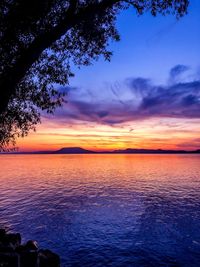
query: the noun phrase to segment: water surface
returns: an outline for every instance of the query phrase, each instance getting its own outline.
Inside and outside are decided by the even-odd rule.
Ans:
[[[195,155],[1,155],[0,160],[0,227],[5,227],[14,231],[19,231],[25,239],[36,239],[41,246],[50,248],[61,256],[63,267],[74,266],[88,267],[105,266],[122,267],[131,266],[140,267],[179,266],[187,267],[200,266],[200,155]]]

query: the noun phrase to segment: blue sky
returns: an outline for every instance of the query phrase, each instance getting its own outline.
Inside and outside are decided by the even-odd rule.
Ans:
[[[102,86],[104,82],[111,82],[120,81],[129,77],[143,77],[150,78],[157,82],[164,82],[167,80],[169,71],[172,67],[178,64],[188,65],[192,68],[194,73],[197,72],[200,66],[199,58],[200,36],[200,0],[191,0],[188,15],[178,20],[172,15],[164,17],[160,15],[154,18],[148,13],[138,17],[135,13],[135,10],[131,9],[121,13],[117,21],[117,25],[121,38],[120,42],[114,42],[110,44],[110,48],[113,52],[113,56],[110,62],[105,62],[102,58],[89,67],[83,67],[79,70],[75,69],[75,78],[71,79],[71,84],[77,86],[82,86],[91,87],[95,90]]]

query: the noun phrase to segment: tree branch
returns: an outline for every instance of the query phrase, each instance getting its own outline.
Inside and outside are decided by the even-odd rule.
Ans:
[[[63,36],[69,30],[73,27],[78,24],[82,21],[88,18],[104,11],[120,1],[121,0],[104,0],[91,4],[86,7],[82,8],[76,14],[77,1],[73,0],[70,0],[70,5],[66,12],[65,17],[61,20],[59,24],[50,30],[43,33],[35,39],[29,47],[21,51],[21,57],[17,61],[14,67],[10,71],[6,73],[5,77],[1,81],[0,86],[2,91],[0,101],[0,114],[6,110],[10,97],[15,94],[17,84],[22,80],[26,73],[31,67],[33,63],[37,61],[42,52],[53,44],[57,40]]]

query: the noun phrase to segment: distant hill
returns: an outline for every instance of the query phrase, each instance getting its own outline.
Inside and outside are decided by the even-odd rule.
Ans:
[[[153,149],[133,149],[131,148],[119,150],[99,152],[95,152],[90,150],[88,150],[78,147],[68,147],[66,148],[62,148],[56,151],[49,152],[47,153],[60,154],[181,154],[196,153],[200,153],[200,149],[198,150],[193,151],[177,150],[171,150]]]
[[[66,148],[62,148],[58,150],[53,152],[55,154],[88,154],[95,153],[95,152],[88,150],[78,147],[70,147]]]
[[[152,149],[136,149],[130,148],[119,150],[110,151],[98,152],[84,149],[80,147],[65,147],[55,151],[46,151],[26,152],[16,152],[4,153],[0,153],[1,154],[200,154],[200,149],[192,151],[178,150],[172,150]]]
[[[170,150],[154,149],[135,149],[127,148],[129,149],[121,150],[116,150],[111,153],[122,154],[178,154],[182,153],[180,154],[195,153],[200,153],[200,150],[191,151],[179,150]]]

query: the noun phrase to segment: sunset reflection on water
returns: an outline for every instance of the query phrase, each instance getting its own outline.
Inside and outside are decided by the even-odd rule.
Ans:
[[[21,232],[24,239],[36,239],[41,246],[52,249],[61,255],[63,266],[200,266],[200,155],[194,155],[1,155],[0,160],[0,227],[6,227],[11,230]]]

